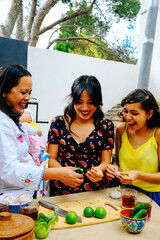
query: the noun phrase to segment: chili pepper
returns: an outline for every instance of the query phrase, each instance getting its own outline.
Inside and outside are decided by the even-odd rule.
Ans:
[[[91,172],[89,171],[94,170],[96,173],[97,171],[97,170],[92,168],[87,171]]]
[[[84,172],[83,168],[78,168],[76,171],[77,173],[82,174]]]
[[[132,217],[137,219],[138,218],[142,218],[147,216],[147,210],[143,209],[141,209]]]
[[[141,209],[146,209],[146,204],[142,202],[141,202],[137,204],[136,205],[133,209],[130,216],[132,219],[134,215]]]

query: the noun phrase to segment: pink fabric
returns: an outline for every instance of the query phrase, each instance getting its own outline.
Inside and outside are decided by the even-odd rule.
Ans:
[[[40,158],[41,150],[45,150],[46,145],[43,137],[41,136],[40,138],[37,134],[35,135],[29,135],[29,149],[28,151],[30,155],[31,155],[33,159],[37,166],[38,165],[39,167],[40,163]]]
[[[21,135],[17,138],[22,144],[24,140],[23,138],[23,135]]]

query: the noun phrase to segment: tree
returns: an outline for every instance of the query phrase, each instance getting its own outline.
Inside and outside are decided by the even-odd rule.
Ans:
[[[111,23],[106,16],[112,11],[118,16],[129,19],[134,19],[136,16],[140,8],[140,4],[138,0],[89,0],[77,2],[76,0],[73,1],[69,0],[32,0],[28,1],[16,0],[12,0],[11,6],[6,20],[3,25],[0,26],[0,36],[11,38],[13,35],[13,30],[16,39],[23,40],[27,41],[29,46],[36,46],[38,40],[41,35],[52,29],[54,34],[55,31],[58,31],[54,29],[62,29],[64,25],[67,30],[68,23],[74,22],[77,24],[77,28],[75,31],[72,27],[72,32],[67,32],[65,29],[65,34],[61,34],[59,38],[55,38],[49,41],[48,48],[53,44],[57,42],[63,42],[68,40],[68,37],[73,38],[72,40],[77,41],[77,37],[82,41],[89,42],[93,42],[97,46],[103,45],[102,36],[104,36],[109,28]],[[67,14],[63,14],[61,18],[56,20],[55,22],[51,22],[48,26],[43,26],[43,22],[45,18],[52,8],[60,2],[60,1],[70,6],[70,11],[67,12]],[[26,7],[28,10],[28,15],[24,17],[24,11]],[[91,28],[87,30],[84,26],[86,21],[88,21],[87,25]],[[77,34],[78,24],[80,33],[79,35]],[[69,43],[71,51],[73,45]],[[68,42],[67,43],[64,48],[66,51]],[[92,35],[93,31],[97,34]],[[84,17],[85,21],[81,21]],[[89,40],[88,36],[91,38]],[[92,31],[90,30],[92,27]]]
[[[97,48],[101,48],[103,51],[103,47],[98,43],[98,39],[101,39],[103,35],[105,35],[109,28],[109,24],[107,21],[103,22],[100,18],[93,14],[93,8],[88,14],[77,16],[76,18],[68,20],[67,22],[64,22],[60,24],[59,33],[59,39],[54,39],[49,41],[47,48],[48,48],[53,44],[56,42],[54,49],[61,51],[78,53],[81,54],[89,56],[93,56],[93,43],[95,45],[94,49],[97,53]],[[87,4],[86,1],[82,0],[80,3],[76,2],[70,6],[70,10],[65,14],[66,16],[71,14],[74,10],[78,8],[81,9],[85,9]],[[98,56],[100,54],[94,54]],[[90,53],[89,55],[89,51],[90,49]],[[90,48],[89,46],[90,43]]]
[[[78,54],[100,58],[117,61],[127,62],[131,63],[135,63],[137,61],[132,57],[132,53],[134,50],[131,46],[131,41],[128,40],[128,35],[122,44],[117,38],[117,45],[115,44],[111,46],[106,40],[106,34],[110,27],[110,21],[105,17],[101,14],[101,16],[98,16],[98,11],[95,12],[95,9],[91,9],[89,13],[85,15],[78,16],[77,18],[69,20],[60,24],[59,33],[59,38],[53,38],[53,40],[49,39],[48,48],[54,43],[54,49],[59,51],[70,52]],[[70,6],[69,11],[65,14],[66,16],[72,13],[75,9],[79,8],[81,9],[86,8],[86,1],[82,0],[81,2],[76,2]],[[133,4],[133,13],[130,9],[130,14],[124,11],[118,12],[122,17],[122,13],[125,12],[126,16],[123,13],[123,17],[127,18],[128,20],[132,19],[137,13],[135,9]],[[112,8],[116,10],[116,17],[117,15],[117,9],[119,5],[112,4]],[[106,11],[108,11],[108,15],[112,13],[111,8],[107,7]],[[126,6],[121,6],[119,11]],[[137,10],[137,4],[136,7]]]

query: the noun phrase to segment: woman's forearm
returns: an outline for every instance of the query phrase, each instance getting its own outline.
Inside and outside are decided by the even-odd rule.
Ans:
[[[60,163],[55,159],[49,158],[49,163],[48,164],[49,168],[55,168],[62,167]]]
[[[137,171],[138,173],[137,179],[148,182],[153,183],[160,184],[160,172],[154,173],[149,173]]]
[[[81,185],[84,180],[82,174],[79,174],[75,172],[76,168],[72,167],[63,167],[59,168],[46,168],[44,172],[43,179],[44,180],[58,180],[67,185],[71,187],[73,187]]]
[[[59,177],[59,176],[61,173],[59,168],[45,168],[44,175],[43,176],[43,180],[53,180],[57,179],[58,181]]]

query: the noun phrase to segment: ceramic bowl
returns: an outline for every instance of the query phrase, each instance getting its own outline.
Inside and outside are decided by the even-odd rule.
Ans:
[[[20,212],[20,206],[23,205],[24,205],[32,201],[33,200],[32,196],[31,196],[28,194],[31,198],[31,201],[21,204],[20,203],[18,204],[9,204],[8,207],[8,212],[12,213],[16,213],[19,214]],[[20,191],[12,193],[7,193],[0,196],[0,201],[3,205],[4,204],[4,200],[6,196],[13,196],[17,198],[18,198],[18,195],[22,193],[26,193],[24,192],[18,192]]]
[[[130,217],[131,212],[133,208],[126,208],[120,211],[121,222],[123,227],[127,232],[132,233],[137,233],[141,232],[145,225],[147,220],[147,215],[146,217],[137,219],[131,218]]]

